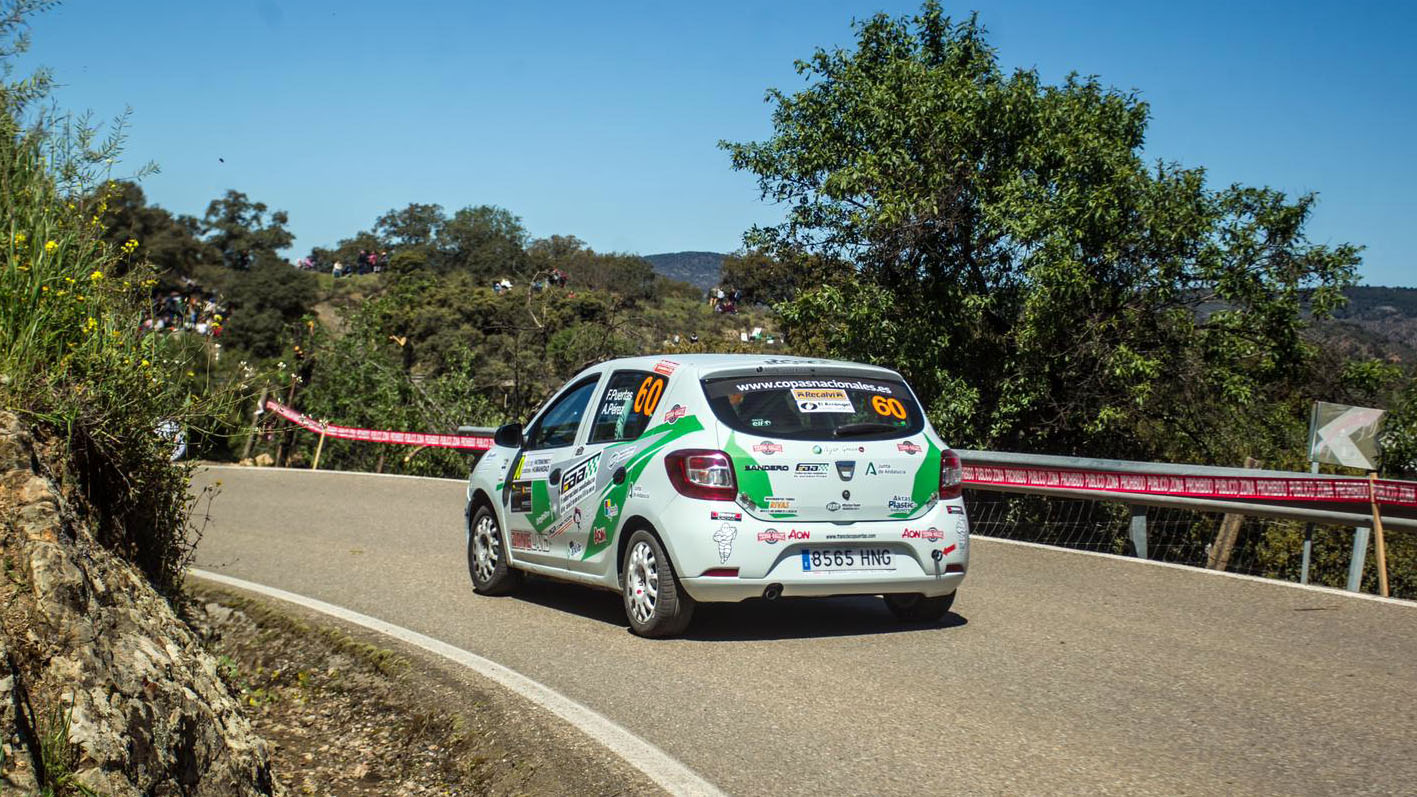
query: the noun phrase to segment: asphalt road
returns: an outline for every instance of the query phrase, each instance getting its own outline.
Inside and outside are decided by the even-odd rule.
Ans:
[[[702,605],[686,638],[651,642],[629,634],[617,594],[538,581],[513,598],[484,598],[473,593],[465,565],[461,483],[350,474],[224,468],[199,473],[197,486],[220,481],[196,565],[337,604],[432,636],[499,662],[586,704],[658,746],[731,794],[1417,794],[1417,609],[1189,571],[979,540],[952,615],[938,627],[918,628],[896,624],[877,598],[853,598]]]

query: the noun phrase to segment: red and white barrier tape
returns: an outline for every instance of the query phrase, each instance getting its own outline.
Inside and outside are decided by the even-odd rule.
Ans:
[[[1206,498],[1357,503],[1369,503],[1369,485],[1367,479],[1336,477],[1285,478],[1273,477],[1223,477],[1153,474],[1128,474],[1109,471],[1068,470],[1020,466],[984,466],[965,463],[963,467],[963,482],[974,486],[1037,487]],[[357,428],[321,423],[272,399],[267,399],[266,408],[314,433],[341,439],[380,443],[440,447],[478,451],[489,450],[493,445],[492,437],[428,434]],[[1380,504],[1417,508],[1417,483],[1379,480],[1375,483],[1377,497]]]
[[[312,432],[335,438],[368,442],[449,448],[478,451],[488,450],[494,445],[491,437],[416,433],[358,428],[322,423],[272,399],[267,399],[266,408]]]
[[[1241,499],[1264,501],[1296,501],[1370,503],[1369,482],[1364,478],[1326,477],[1292,478],[1270,477],[1223,477],[1152,474],[1130,474],[1107,471],[1064,470],[1021,466],[989,466],[964,464],[963,482],[982,487],[992,486],[1039,487],[1206,498]],[[1379,504],[1417,508],[1417,483],[1379,480],[1375,483]]]

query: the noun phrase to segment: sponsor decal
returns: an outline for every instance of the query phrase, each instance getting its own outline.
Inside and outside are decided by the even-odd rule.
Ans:
[[[734,541],[737,534],[737,528],[725,522],[714,534],[713,538],[717,545],[721,563],[725,563],[731,555]]]
[[[806,530],[794,530],[789,531],[787,535],[787,540],[809,540],[811,537],[811,532]]]
[[[855,460],[837,460],[835,464],[838,476],[842,481],[852,481],[855,471]]]
[[[799,411],[806,413],[854,413],[855,409],[846,391],[839,388],[793,388],[791,392],[796,403]]]
[[[613,470],[619,466],[624,464],[632,458],[636,452],[638,446],[632,445],[628,445],[612,450],[606,454],[606,467]]]
[[[556,525],[552,530],[547,533],[547,537],[555,537],[567,531],[573,523],[573,518],[568,517]]]
[[[910,441],[904,441],[897,444],[897,449],[908,454],[913,455],[922,451],[922,447]]]
[[[866,476],[889,475],[906,475],[907,470],[888,464],[877,465],[873,463],[868,463],[865,473]]]
[[[679,365],[677,362],[666,360],[660,360],[653,368],[654,372],[667,376],[672,375]]]
[[[577,558],[584,550],[584,546],[575,541],[568,542],[568,553],[571,558]]]
[[[776,529],[770,528],[757,534],[757,540],[772,545],[787,539],[787,535]]]
[[[955,505],[947,505],[947,510],[949,514],[957,514],[962,515],[966,513],[963,507]]]
[[[765,503],[765,507],[769,513],[776,514],[796,514],[795,503],[796,499],[791,497],[768,496],[764,499]]]
[[[607,529],[600,527],[595,527],[592,532],[592,543],[596,545],[604,544],[607,540],[608,536]]]
[[[516,550],[548,553],[552,550],[548,540],[539,536],[526,531],[513,531],[509,536],[511,547]]]
[[[606,498],[602,506],[602,513],[609,519],[613,519],[618,516],[619,509],[611,500]]]
[[[934,527],[930,527],[927,529],[914,529],[906,528],[903,532],[902,539],[923,539],[929,541],[937,541],[944,538],[944,532]]]
[[[790,468],[784,464],[749,464],[744,467],[744,471],[751,471],[774,472],[786,471]]]
[[[951,544],[943,548],[940,552],[941,556],[947,556],[956,550],[958,546],[955,544]]]
[[[861,540],[874,539],[876,535],[867,533],[838,533],[825,535],[825,540]]]
[[[582,522],[582,513],[579,507],[574,509],[573,516],[573,521],[578,531],[581,528]]]
[[[533,453],[523,456],[518,463],[514,480],[544,478],[551,468],[553,454],[547,453]]]
[[[600,454],[598,453],[574,466],[570,467],[562,476],[560,484],[561,506],[564,507],[578,503],[582,499],[594,492],[595,486],[595,477],[598,471]]]
[[[514,513],[529,513],[533,508],[530,481],[517,481],[512,483],[509,493],[509,510]]]
[[[742,520],[742,514],[737,512],[731,512],[711,511],[711,520],[717,520],[739,522]]]
[[[537,525],[541,525],[546,523],[552,519],[553,513],[548,509],[538,515],[533,521]]]
[[[819,455],[823,453],[823,447],[819,445],[814,445],[812,449],[813,454]]]
[[[751,446],[754,452],[766,455],[770,455],[784,451],[781,445],[771,441],[765,441]]]
[[[843,507],[839,502],[833,501],[826,504],[825,507],[828,511],[834,512],[839,510]]]
[[[738,392],[747,392],[763,390],[776,390],[789,389],[796,393],[798,389],[823,391],[838,390],[844,394],[845,390],[855,390],[890,395],[894,393],[889,385],[846,378],[848,379],[788,379],[755,381],[735,384],[734,386]],[[804,361],[793,361],[794,365]]]
[[[825,478],[829,469],[829,465],[824,462],[820,463],[797,463],[795,470],[795,475],[799,477],[808,478]]]
[[[915,503],[909,496],[897,495],[893,495],[887,502],[887,507],[890,512],[907,512],[915,509]]]
[[[687,414],[687,409],[680,404],[676,404],[664,414],[664,422],[672,424]]]
[[[637,499],[649,499],[651,496],[648,490],[637,483],[630,488],[629,497]]]

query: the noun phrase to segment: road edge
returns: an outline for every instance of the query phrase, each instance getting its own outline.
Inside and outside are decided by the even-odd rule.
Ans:
[[[190,567],[187,575],[206,581],[227,586],[283,601],[380,633],[447,659],[491,680],[555,715],[607,749],[669,793],[686,797],[726,797],[725,793],[653,744],[635,735],[609,718],[545,685],[491,660],[420,633],[329,603],[258,583]]]
[[[1189,573],[1231,578],[1261,584],[1293,588],[1299,590],[1410,608],[1417,608],[1417,601],[1388,597],[1312,584],[1303,584],[1285,580],[1232,572],[1215,570],[1176,563],[1165,562],[1097,551],[1092,551],[1034,542],[1008,539],[986,535],[970,534],[970,540],[1005,544],[1042,550],[1103,558],[1114,561],[1172,569]]]

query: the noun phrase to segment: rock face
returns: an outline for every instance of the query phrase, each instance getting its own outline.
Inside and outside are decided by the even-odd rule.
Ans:
[[[106,795],[263,795],[284,793],[273,777],[267,744],[253,733],[217,672],[217,663],[138,570],[98,545],[45,474],[33,440],[13,415],[0,412],[0,794],[30,794],[45,786],[60,794],[87,789]]]

